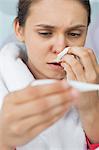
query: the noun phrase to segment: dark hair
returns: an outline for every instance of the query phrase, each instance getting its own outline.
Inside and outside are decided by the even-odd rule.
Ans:
[[[26,21],[26,19],[29,14],[29,10],[33,1],[34,0],[19,0],[18,7],[17,18],[19,22],[20,27],[21,26],[25,26],[24,25]]]
[[[18,7],[17,20],[18,18],[19,24],[20,26],[24,26],[28,15],[29,15],[29,11],[31,6],[33,3],[36,3],[41,0],[19,0]],[[78,0],[84,7],[87,11],[88,13],[88,26],[91,20],[91,8],[89,0]]]

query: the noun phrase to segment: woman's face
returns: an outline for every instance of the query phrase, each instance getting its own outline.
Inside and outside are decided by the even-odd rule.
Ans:
[[[63,79],[65,76],[65,72],[63,68],[59,65],[57,64],[58,65],[53,64],[53,59],[55,59],[58,53],[60,53],[65,47],[70,46],[83,46],[85,41],[87,30],[88,16],[87,12],[83,6],[82,4],[75,0],[41,0],[41,1],[32,6],[31,5],[29,17],[28,16],[24,27],[19,27],[18,22],[16,23],[15,27],[17,34],[18,37],[25,42],[27,48],[28,58],[28,65],[31,71],[35,77],[41,79],[46,78]]]

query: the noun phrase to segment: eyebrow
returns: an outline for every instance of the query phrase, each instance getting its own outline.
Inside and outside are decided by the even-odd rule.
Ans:
[[[73,30],[81,28],[88,28],[88,26],[86,25],[82,25],[78,24],[80,25],[75,25],[68,28],[67,30]]]
[[[48,29],[52,29],[57,28],[55,26],[43,24],[38,24],[40,25],[36,25],[36,27],[42,27]]]
[[[47,29],[54,29],[58,27],[50,25],[44,24],[39,24],[35,26],[37,27],[41,27]],[[67,28],[67,30],[73,30],[79,28],[86,28],[87,26],[86,25],[78,24],[79,25],[75,25]]]

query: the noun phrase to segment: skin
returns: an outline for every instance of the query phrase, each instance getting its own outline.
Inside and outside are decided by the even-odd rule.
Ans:
[[[15,31],[18,39],[26,44],[28,56],[28,60],[27,64],[36,79],[41,79],[52,78],[60,80],[65,78],[70,79],[95,83],[98,83],[99,75],[99,68],[96,62],[96,58],[91,50],[83,48],[87,32],[87,27],[88,17],[87,12],[83,6],[77,1],[72,0],[68,1],[60,0],[43,0],[30,8],[30,13],[23,28],[22,26],[19,26],[18,20],[15,20]],[[64,80],[48,85],[45,85],[33,87],[29,86],[19,91],[8,94],[5,98],[0,117],[1,122],[0,127],[3,130],[0,130],[0,134],[2,138],[0,140],[1,149],[7,150],[11,150],[15,147],[24,144],[28,142],[63,116],[69,109],[73,105],[75,105],[79,111],[84,130],[90,139],[94,142],[99,142],[98,126],[99,124],[97,115],[99,110],[98,107],[98,97],[96,92],[92,93],[87,93],[81,95],[78,100],[78,92],[74,89],[68,86]],[[55,59],[58,53],[60,53],[64,48],[69,46],[70,48],[68,54],[64,56],[60,65],[53,65],[53,59]],[[74,46],[79,46],[80,50],[75,50]],[[75,55],[79,57],[80,62],[74,57]],[[95,120],[97,120],[96,124],[94,124]],[[91,103],[89,98],[89,97],[91,97]],[[88,75],[92,74],[92,76]]]
[[[16,23],[15,28],[17,35],[20,40],[24,41],[27,47],[28,57],[29,57],[28,64],[29,67],[32,72],[35,76],[37,78],[41,78],[39,79],[45,78],[43,79],[48,78],[63,79],[65,76],[65,72],[63,68],[62,67],[58,69],[48,64],[49,63],[53,62],[53,58],[54,60],[59,52],[60,53],[65,47],[78,45],[79,46],[83,46],[84,44],[87,31],[87,20],[88,22],[87,13],[85,9],[84,9],[82,5],[77,2],[70,1],[62,1],[58,0],[57,2],[52,0],[50,1],[43,0],[36,5],[32,6],[30,10],[30,14],[26,22],[25,27],[18,27],[18,23]],[[76,8],[80,7],[82,11],[80,13]],[[82,34],[78,37],[77,34]],[[32,9],[34,12],[36,13],[32,13]],[[48,3],[49,5],[49,10],[48,7]]]

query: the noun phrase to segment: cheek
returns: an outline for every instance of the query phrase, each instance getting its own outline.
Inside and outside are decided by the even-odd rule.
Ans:
[[[26,43],[28,57],[32,59],[33,61],[33,59],[36,60],[38,59],[38,62],[40,60],[44,61],[49,53],[51,52],[52,46],[52,40],[47,40],[40,38],[38,38],[38,36],[34,34],[33,35],[35,36],[29,36],[29,34],[26,34],[25,41],[25,45]]]
[[[34,64],[40,64],[44,62],[46,55],[46,51],[43,51],[45,50],[41,48],[43,47],[39,47],[39,43],[37,47],[37,45],[32,45],[27,47],[27,51],[28,57],[32,62]]]
[[[32,60],[32,61],[39,60],[39,59],[41,55],[41,54],[38,49],[36,49],[33,47],[28,47],[27,51],[28,57],[28,58]]]
[[[71,46],[84,46],[86,38],[86,36],[84,36],[80,38],[71,44],[73,45]]]
[[[87,32],[82,36],[82,38],[80,39],[80,43],[83,47],[84,45],[86,40]]]
[[[34,59],[36,55],[36,58],[39,54],[40,55],[41,50],[41,46],[37,43],[39,42],[35,42],[34,39],[29,39],[25,42],[27,49],[27,53],[29,57],[34,57]]]
[[[30,57],[35,60],[36,59],[37,60],[38,58],[38,61],[42,61],[40,60],[44,61],[49,54],[51,47],[50,49],[51,46],[47,44],[42,43],[42,45],[37,43],[31,43],[33,44],[29,44],[27,47],[27,53],[29,57],[30,59]]]
[[[82,38],[79,42],[78,46],[84,46],[86,38],[85,36],[84,38]]]

